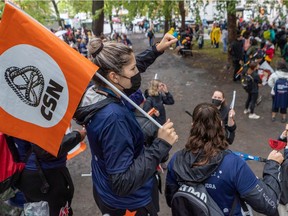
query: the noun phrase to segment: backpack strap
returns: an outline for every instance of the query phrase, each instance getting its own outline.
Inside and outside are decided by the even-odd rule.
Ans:
[[[239,195],[235,196],[231,209],[230,214],[229,212],[229,216],[233,216],[233,214],[238,202],[238,196]]]
[[[50,187],[50,185],[48,183],[46,178],[40,165],[39,161],[37,157],[37,155],[34,151],[33,149],[33,145],[31,143],[31,151],[30,155],[33,151],[35,155],[35,162],[39,176],[42,182],[42,187],[41,185],[40,191],[44,194],[46,194],[48,191]],[[28,155],[27,153],[26,157]]]

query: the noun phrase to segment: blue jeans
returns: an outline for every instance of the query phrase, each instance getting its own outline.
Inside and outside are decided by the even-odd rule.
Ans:
[[[228,40],[229,39],[225,38],[223,40],[223,52],[227,52],[227,44]]]
[[[149,45],[151,48],[154,44],[154,37],[150,38],[149,39]]]

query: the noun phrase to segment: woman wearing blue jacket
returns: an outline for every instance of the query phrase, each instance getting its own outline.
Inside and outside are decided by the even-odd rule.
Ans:
[[[167,203],[170,207],[174,195],[183,183],[196,182],[202,182],[205,186],[207,191],[222,211],[224,215],[242,216],[240,203],[240,199],[246,202],[256,211],[270,216],[274,216],[278,215],[277,206],[281,191],[280,182],[280,167],[284,157],[281,153],[274,150],[270,153],[264,167],[263,176],[263,180],[258,179],[246,163],[238,156],[226,150],[228,146],[219,112],[215,106],[207,103],[203,103],[196,106],[193,112],[193,120],[189,137],[184,149],[177,152],[171,159],[168,165],[168,171],[166,179],[166,185],[165,194]],[[232,211],[233,201],[237,201],[236,207]],[[183,207],[184,203],[178,203],[178,205]],[[190,206],[185,206],[188,210]],[[173,216],[177,216],[179,214],[173,214]]]
[[[126,211],[134,212],[137,216],[154,215],[158,215],[152,202],[152,196],[153,178],[157,166],[163,158],[169,151],[178,138],[173,127],[173,123],[169,119],[158,132],[158,135],[149,148],[144,149],[144,137],[140,126],[135,118],[134,114],[127,108],[121,97],[118,93],[95,76],[94,78],[95,84],[88,88],[74,116],[78,123],[84,124],[86,129],[92,156],[91,164],[92,168],[93,192],[94,198],[97,205],[103,214],[108,214],[111,216],[124,216]],[[132,49],[123,44],[112,43],[108,42],[104,43],[98,38],[92,39],[88,45],[88,49],[93,57],[93,62],[100,68],[97,73],[101,74],[119,90],[129,96],[140,88],[141,82],[141,77],[140,73],[145,71],[147,67],[153,63],[158,56],[162,54],[164,50],[177,41],[172,35],[166,34],[159,44],[154,46],[135,57]],[[99,106],[105,102],[109,97],[114,99],[99,110]]]

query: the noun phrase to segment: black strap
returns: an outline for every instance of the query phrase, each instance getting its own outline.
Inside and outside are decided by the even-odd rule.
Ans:
[[[233,214],[238,202],[238,196],[236,195],[233,202],[230,213],[229,212],[229,216],[233,216]]]
[[[40,191],[44,194],[45,194],[49,191],[50,185],[48,183],[46,178],[40,165],[39,161],[37,157],[37,155],[33,150],[33,144],[31,144],[31,151],[30,155],[33,151],[35,155],[35,162],[39,176],[42,182],[42,187],[41,185]],[[28,153],[26,156],[27,158]]]

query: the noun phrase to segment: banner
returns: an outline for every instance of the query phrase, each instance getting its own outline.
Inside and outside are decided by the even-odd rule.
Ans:
[[[9,135],[14,136],[35,143],[52,154],[56,155],[66,130],[69,126],[71,119],[88,84],[98,67],[57,37],[46,28],[24,12],[10,3],[6,3],[0,26],[0,83],[1,87],[0,96],[0,131]]]

